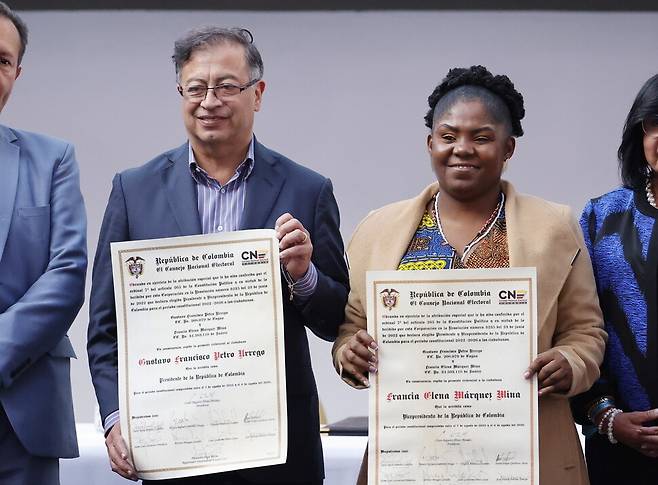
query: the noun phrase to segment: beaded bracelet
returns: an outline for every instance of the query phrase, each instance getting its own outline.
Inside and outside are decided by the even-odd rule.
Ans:
[[[604,414],[597,427],[598,427],[598,433],[602,435],[606,434],[607,433],[603,431],[603,426],[604,424],[610,416],[614,413],[617,408],[611,407]]]
[[[613,412],[611,414],[608,423],[607,429],[607,433],[608,439],[611,444],[617,444],[618,442],[615,438],[613,432],[613,427],[614,421],[617,415],[623,412],[622,410],[615,408]]]

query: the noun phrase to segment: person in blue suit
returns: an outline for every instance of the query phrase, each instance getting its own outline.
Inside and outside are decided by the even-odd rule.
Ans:
[[[59,458],[78,457],[70,378],[70,359],[76,356],[66,334],[83,302],[87,261],[86,250],[86,218],[79,183],[79,173],[72,146],[62,141],[0,125],[0,479],[1,485],[47,485],[59,483]],[[21,71],[21,63],[27,42],[27,28],[21,19],[0,1],[0,110],[3,108]]]
[[[348,277],[339,230],[339,215],[330,180],[265,147],[253,135],[254,113],[260,110],[264,89],[262,59],[248,30],[210,27],[190,32],[176,42],[173,56],[182,103],[182,114],[189,141],[158,156],[143,166],[125,171],[115,176],[101,229],[92,278],[88,347],[90,368],[106,433],[106,442],[112,469],[126,478],[136,480],[134,465],[130,462],[119,424],[117,370],[117,333],[110,251],[110,242],[179,236],[258,228],[275,228],[280,241],[280,254],[286,282],[283,286],[288,416],[288,450],[286,464],[156,483],[235,485],[259,483],[316,485],[323,482],[324,473],[319,427],[318,395],[311,366],[305,326],[325,340],[335,340],[348,294]]]

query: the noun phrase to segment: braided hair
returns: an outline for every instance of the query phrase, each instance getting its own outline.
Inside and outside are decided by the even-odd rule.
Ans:
[[[523,96],[515,89],[511,80],[505,75],[494,75],[483,66],[478,65],[467,68],[452,68],[428,98],[429,109],[425,116],[425,125],[431,129],[435,120],[451,107],[457,100],[470,99],[477,99],[485,105],[494,119],[508,124],[512,136],[519,137],[523,135],[521,120],[525,115]]]

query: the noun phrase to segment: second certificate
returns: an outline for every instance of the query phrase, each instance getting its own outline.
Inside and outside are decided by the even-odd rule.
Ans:
[[[174,478],[282,463],[286,460],[287,428],[284,343],[278,248],[278,243],[273,230],[258,230],[112,244],[116,304],[117,308],[121,428],[140,478],[151,479]]]
[[[534,267],[491,270],[393,271],[368,273],[368,331],[378,343],[378,372],[371,377],[370,405],[369,484],[482,483],[538,484],[537,388],[536,379],[525,380],[522,375],[536,354],[536,288]]]

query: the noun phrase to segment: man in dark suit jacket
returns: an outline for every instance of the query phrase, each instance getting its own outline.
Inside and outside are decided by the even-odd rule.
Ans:
[[[113,470],[126,478],[137,479],[118,425],[117,347],[110,242],[179,236],[242,229],[275,228],[280,241],[280,256],[285,271],[284,300],[286,367],[289,438],[286,464],[164,482],[171,483],[256,484],[321,484],[324,476],[319,424],[317,391],[311,366],[305,325],[322,339],[333,340],[341,323],[348,290],[348,279],[339,227],[339,216],[330,180],[263,146],[252,136],[254,113],[260,109],[265,84],[262,79],[263,65],[250,33],[242,29],[207,28],[191,32],[176,42],[174,56],[185,125],[190,142],[156,157],[143,166],[120,173],[115,178],[102,226],[93,272],[88,341],[89,362],[107,436],[106,441]]]
[[[0,485],[53,485],[59,483],[58,458],[78,457],[70,378],[70,359],[76,355],[66,334],[83,302],[86,268],[86,219],[79,183],[78,167],[71,144],[45,136],[0,126]],[[20,65],[27,41],[27,30],[24,23],[4,3],[0,2],[0,110],[3,108],[21,71]]]

